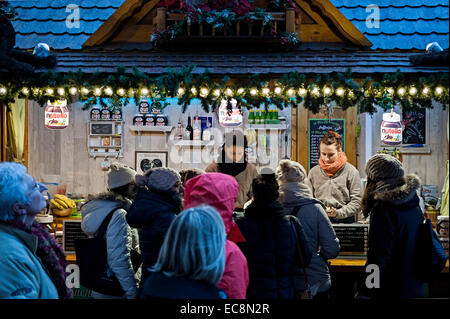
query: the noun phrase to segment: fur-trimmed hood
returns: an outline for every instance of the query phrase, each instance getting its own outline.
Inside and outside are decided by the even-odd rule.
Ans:
[[[94,235],[97,231],[103,221],[109,213],[115,209],[123,208],[127,212],[131,204],[130,200],[120,195],[109,192],[105,192],[94,196],[89,196],[87,202],[83,205],[81,209],[82,217],[82,228],[85,233],[89,235]]]
[[[415,174],[411,174],[404,177],[404,183],[401,185],[394,188],[388,187],[384,187],[379,190],[375,190],[375,193],[373,195],[374,200],[377,200],[391,203],[395,205],[400,205],[405,203],[411,200],[416,194],[421,185],[421,181],[419,177]]]

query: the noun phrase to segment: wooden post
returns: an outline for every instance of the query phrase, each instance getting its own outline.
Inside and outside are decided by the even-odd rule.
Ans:
[[[29,133],[28,128],[28,120],[29,114],[28,105],[29,107],[28,99],[25,99],[25,119],[24,138],[24,142],[23,155],[24,165],[28,170],[29,161],[28,142]]]
[[[157,8],[156,23],[156,27],[157,31],[162,32],[165,30],[166,26],[166,9],[164,8]]]
[[[293,8],[287,8],[286,11],[286,32],[291,33],[295,32],[296,31],[295,20],[295,12]]]
[[[1,149],[1,156],[0,161],[6,161],[6,155],[7,135],[7,127],[6,112],[7,106],[2,104],[1,106],[0,104],[1,110],[0,108],[1,115],[0,119],[1,119],[0,127],[1,131],[1,139],[0,143]]]

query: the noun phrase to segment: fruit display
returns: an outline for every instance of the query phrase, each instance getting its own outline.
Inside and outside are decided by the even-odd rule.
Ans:
[[[51,207],[54,208],[59,209],[76,208],[76,203],[71,199],[63,195],[59,194],[55,194],[53,199],[50,200]]]

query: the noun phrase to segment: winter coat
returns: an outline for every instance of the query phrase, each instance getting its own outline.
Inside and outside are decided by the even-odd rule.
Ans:
[[[105,235],[107,248],[107,259],[109,268],[114,272],[125,293],[126,299],[133,299],[137,297],[138,286],[137,283],[140,279],[140,271],[134,272],[130,256],[132,248],[139,251],[137,231],[129,227],[126,221],[127,210],[132,202],[122,196],[109,193],[105,193],[97,196],[82,206],[82,219],[81,228],[89,237],[93,237],[99,229],[102,223],[109,213],[114,212],[110,221]]]
[[[0,299],[58,299],[58,291],[49,276],[36,254],[38,243],[37,237],[22,230],[0,223]]]
[[[148,275],[148,269],[156,263],[159,253],[161,247],[169,227],[172,222],[181,209],[181,197],[177,198],[178,194],[173,192],[165,192],[152,189],[140,188],[127,216],[127,221],[130,226],[138,229],[139,233],[140,247],[142,255],[143,265],[143,271],[141,283],[144,283]]]
[[[237,200],[234,207],[241,209],[243,208],[245,203],[252,198],[252,180],[258,177],[258,173],[255,166],[251,163],[247,163],[247,168],[243,171],[234,177],[238,183],[239,189]],[[212,163],[206,168],[206,172],[220,172],[219,167],[217,163]]]
[[[204,281],[200,281],[185,277],[170,277],[161,272],[156,273],[152,272],[149,276],[144,285],[139,297],[141,299],[226,299],[226,295],[224,291],[209,283]]]
[[[425,296],[424,283],[417,279],[413,271],[415,250],[419,233],[419,229],[424,217],[419,207],[419,199],[416,191],[420,186],[420,181],[416,175],[410,175],[405,178],[404,184],[388,190],[374,192],[373,197],[374,201],[370,213],[370,222],[368,248],[367,265],[374,264],[379,266],[380,272],[380,289],[371,289],[372,296],[383,298],[419,298]]]
[[[276,202],[269,204],[259,205],[255,201],[245,209],[244,216],[239,218],[237,222],[247,242],[239,244],[249,264],[250,283],[247,293],[247,299],[291,299],[295,298],[295,294],[294,277],[296,270],[298,271],[300,264],[297,248],[297,240],[293,231],[290,219],[284,212],[283,208],[280,203]],[[296,230],[298,239],[302,244],[303,257],[305,255],[305,263],[309,264],[312,254],[301,224],[295,217],[292,217]]]
[[[206,173],[191,179],[186,183],[184,195],[185,195],[184,202],[185,209],[204,204],[214,207],[219,213],[223,219],[227,236],[226,247],[225,268],[224,273],[218,287],[224,290],[229,299],[245,299],[249,282],[248,267],[247,261],[244,255],[235,242],[243,242],[245,240],[233,219],[232,215],[239,187],[235,179],[231,176],[220,173]]]
[[[312,186],[313,196],[320,201],[326,206],[335,208],[337,211],[336,219],[342,219],[354,216],[360,212],[360,205],[362,193],[362,190],[359,171],[354,166],[347,162],[334,176],[329,177],[318,164],[310,170],[308,177],[309,181]]]
[[[308,281],[313,290],[317,290],[318,293],[328,291],[331,286],[331,282],[329,270],[325,260],[332,259],[338,256],[340,248],[339,241],[321,202],[313,198],[311,191],[307,189],[305,184],[293,183],[280,184],[280,200],[287,213],[291,214],[296,207],[300,208],[295,215],[301,223],[309,240],[313,253],[311,262],[306,269],[306,273],[308,277]],[[305,290],[306,287],[303,273],[296,277],[296,290]]]

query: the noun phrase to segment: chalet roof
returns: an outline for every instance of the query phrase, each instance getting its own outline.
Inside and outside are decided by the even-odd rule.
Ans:
[[[437,41],[444,48],[449,48],[449,0],[332,0],[330,1],[373,43],[372,50],[424,50],[427,43]],[[120,6],[126,0],[110,0],[106,1],[84,0],[24,0],[10,2],[16,9],[18,16],[13,22],[16,32],[16,47],[23,49],[30,49],[40,42],[48,43],[54,50],[81,50],[83,44]],[[366,24],[366,19],[369,14],[365,8],[374,2],[378,5],[380,12],[380,28],[369,28]],[[80,28],[67,28],[66,19],[71,12],[66,12],[66,7],[70,4],[76,4],[80,9]]]

